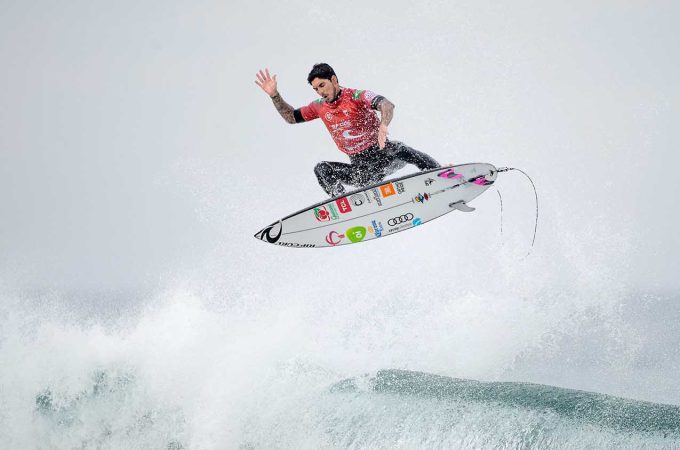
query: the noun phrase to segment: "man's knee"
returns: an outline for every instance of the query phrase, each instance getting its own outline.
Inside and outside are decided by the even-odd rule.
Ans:
[[[314,172],[317,177],[323,177],[328,176],[332,171],[332,166],[325,161],[323,161],[317,164],[316,164],[314,168]]]

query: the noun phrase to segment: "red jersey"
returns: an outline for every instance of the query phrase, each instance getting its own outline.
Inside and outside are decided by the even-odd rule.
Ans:
[[[357,154],[378,143],[378,133],[380,122],[375,112],[378,102],[384,98],[370,91],[365,91],[347,88],[342,88],[340,95],[334,102],[329,103],[319,99],[295,111],[296,122],[309,121],[319,118],[323,121],[340,151],[350,155]]]

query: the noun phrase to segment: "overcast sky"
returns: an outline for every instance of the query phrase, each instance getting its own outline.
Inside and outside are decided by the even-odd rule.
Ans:
[[[43,289],[150,289],[182,274],[203,270],[212,261],[231,261],[216,272],[244,283],[258,265],[285,260],[292,264],[327,264],[332,251],[303,253],[261,244],[251,235],[276,219],[322,199],[311,170],[319,160],[344,160],[320,122],[291,126],[283,122],[253,79],[262,66],[277,74],[281,95],[296,108],[316,98],[305,79],[313,63],[327,62],[334,66],[343,86],[374,90],[397,104],[390,134],[444,162],[483,162],[522,168],[534,177],[542,204],[536,253],[558,258],[564,248],[549,243],[567,235],[584,253],[601,252],[598,261],[621,265],[634,285],[642,289],[679,289],[678,177],[675,170],[679,161],[680,40],[678,34],[680,3],[671,1],[482,2],[474,1],[283,2],[73,1],[66,2],[1,0],[0,7],[0,275],[5,285]],[[443,225],[431,225],[384,240],[410,254],[422,247],[497,239],[497,205],[492,197],[478,217],[490,226],[459,225],[456,236],[442,235]],[[508,227],[529,233],[533,225],[533,195],[521,177],[507,174],[502,182]],[[377,242],[337,251],[338,264],[388,250]],[[452,214],[436,222],[454,223]]]

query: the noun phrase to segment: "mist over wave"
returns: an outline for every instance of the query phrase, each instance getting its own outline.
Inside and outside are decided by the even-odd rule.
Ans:
[[[663,404],[680,404],[675,376],[679,368],[677,314],[670,313],[678,297],[633,293],[618,283],[580,283],[569,288],[556,282],[566,273],[557,271],[529,281],[517,279],[517,271],[531,270],[535,263],[545,271],[550,261],[522,260],[512,254],[510,265],[500,250],[496,262],[489,262],[482,250],[469,263],[486,263],[486,268],[458,286],[422,282],[427,272],[410,268],[400,275],[410,282],[366,290],[376,275],[371,271],[352,272],[350,284],[341,276],[305,278],[301,286],[284,282],[274,273],[270,282],[280,286],[268,292],[264,281],[248,293],[220,284],[209,287],[193,281],[150,297],[100,301],[97,308],[83,308],[83,301],[51,294],[6,294],[0,314],[0,360],[4,369],[0,375],[0,444],[4,448],[334,448],[497,448],[514,444],[529,448],[677,448],[677,407],[655,405],[658,427],[650,426],[649,410],[629,409],[626,421],[607,416],[607,397],[592,395],[579,414],[561,414],[549,405],[554,401],[572,404],[583,397],[557,388],[572,388]],[[558,386],[541,391],[518,391],[511,403],[499,391],[487,390],[483,397],[438,395],[434,375],[492,382],[527,382]],[[369,386],[390,386],[389,378],[402,374],[394,368],[427,373],[404,389],[374,389]],[[473,279],[493,280],[474,288]],[[347,390],[347,379],[355,379],[354,388]],[[545,405],[531,406],[537,395]],[[626,401],[613,399],[614,406]]]

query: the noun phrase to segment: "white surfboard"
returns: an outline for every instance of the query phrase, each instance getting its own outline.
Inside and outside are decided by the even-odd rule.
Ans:
[[[319,203],[283,218],[255,233],[255,238],[280,246],[302,248],[330,247],[367,241],[389,235],[412,228],[452,211],[469,212],[475,210],[467,204],[481,194],[496,180],[498,171],[493,165],[485,163],[472,163],[460,165],[447,166],[402,177],[364,188]]]

